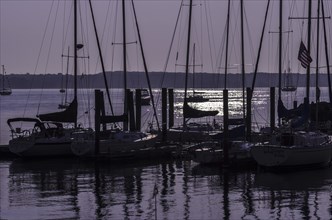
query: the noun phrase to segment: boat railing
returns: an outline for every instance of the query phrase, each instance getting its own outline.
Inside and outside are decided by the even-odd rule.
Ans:
[[[14,129],[16,130],[12,129],[11,130],[11,134],[12,138],[27,137],[31,135],[33,131],[31,130],[33,129],[23,129],[23,130],[19,127],[18,127],[16,128]]]

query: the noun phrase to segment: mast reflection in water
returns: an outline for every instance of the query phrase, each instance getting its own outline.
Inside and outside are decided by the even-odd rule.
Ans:
[[[73,159],[50,159],[39,161],[16,159],[12,161],[0,161],[0,219],[61,219],[65,218],[82,219],[155,219],[155,213],[158,219],[302,219],[318,218],[325,219],[330,218],[332,207],[331,185],[332,179],[332,168],[286,173],[259,172],[255,169],[238,171],[224,170],[214,167],[204,167],[189,161],[167,161],[154,164],[145,163],[126,165],[92,162]],[[154,190],[155,184],[158,189],[155,205]]]

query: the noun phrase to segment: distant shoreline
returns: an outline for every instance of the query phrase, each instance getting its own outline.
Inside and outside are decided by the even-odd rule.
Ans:
[[[37,74],[35,75],[26,73],[28,74],[7,74],[5,84],[9,84],[12,89],[28,89],[32,88],[55,89],[65,87],[66,76],[60,73],[54,74]],[[151,72],[149,75],[150,81],[153,88],[184,88],[185,82],[185,73],[173,73],[169,72],[165,74],[160,72]],[[195,88],[217,88],[224,89],[224,74],[200,73],[195,73]],[[78,88],[106,88],[103,80],[103,76],[100,72],[99,74],[87,75],[80,75],[78,79]],[[255,87],[278,87],[278,74],[274,73],[258,73],[256,79]],[[143,72],[129,72],[127,76],[128,81],[127,86],[129,88],[143,88],[148,87],[147,81]],[[111,88],[123,88],[123,77],[122,72],[107,72],[106,74],[108,82],[108,86]],[[227,88],[242,88],[242,74],[229,74],[227,78]],[[297,74],[293,73],[291,79],[293,84],[299,87],[303,87],[306,86],[306,74]],[[322,87],[328,87],[328,81],[327,74],[320,74],[319,81],[319,85]],[[252,85],[253,74],[249,73],[245,75],[246,81],[246,87],[251,87]],[[73,76],[69,74],[68,81],[68,88],[73,88]],[[188,84],[189,88],[193,88],[193,75],[189,74]],[[315,75],[311,74],[311,86],[315,86]],[[285,77],[282,80],[284,86]],[[162,79],[164,79],[163,84]]]

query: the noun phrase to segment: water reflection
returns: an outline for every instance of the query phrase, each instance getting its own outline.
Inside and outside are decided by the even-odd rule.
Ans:
[[[257,173],[255,179],[255,185],[262,193],[262,202],[266,203],[272,210],[275,210],[278,218],[283,218],[291,214],[295,218],[306,218],[310,217],[323,218],[330,216],[331,202],[330,196],[332,175],[331,168],[325,169],[313,170],[285,173]],[[291,208],[291,210],[287,209]]]
[[[198,165],[190,161],[162,161],[154,163],[144,162],[137,164],[112,164],[104,161],[97,163],[91,161],[67,159],[48,159],[43,161],[25,160],[16,160],[8,162],[0,162],[1,208],[0,219],[15,219],[24,217],[24,219],[59,219],[63,218],[84,219],[154,219],[156,214],[158,219],[271,219],[330,218],[332,207],[331,185],[332,179],[332,168],[288,173],[278,173],[262,172],[255,169],[247,170],[229,170],[218,167],[206,167]],[[157,185],[156,205],[153,189]]]

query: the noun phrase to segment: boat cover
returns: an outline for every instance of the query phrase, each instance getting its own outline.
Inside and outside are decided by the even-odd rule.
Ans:
[[[218,114],[218,112],[217,110],[211,111],[206,111],[195,109],[191,107],[185,102],[184,105],[183,110],[183,114],[185,118],[198,118],[210,116],[214,116]]]
[[[63,122],[70,123],[75,123],[77,120],[77,110],[78,104],[76,98],[70,103],[70,104],[67,109],[63,110],[65,111],[50,113],[37,115],[38,118],[43,121]]]

